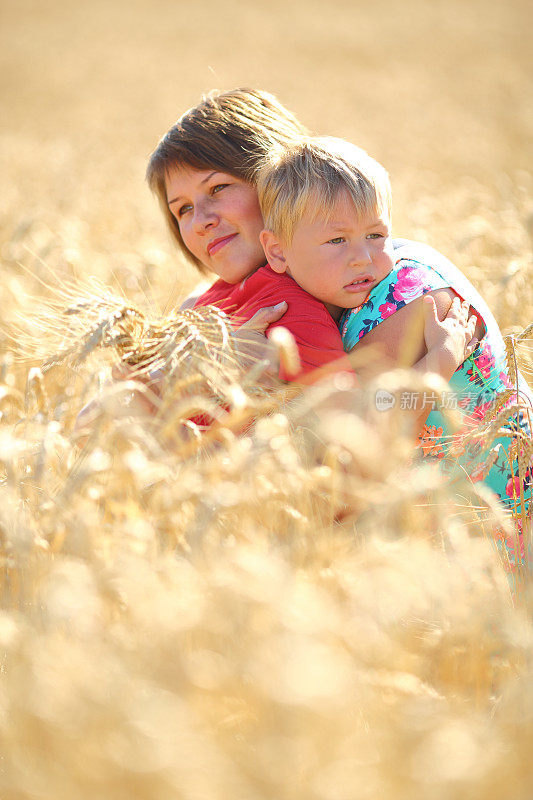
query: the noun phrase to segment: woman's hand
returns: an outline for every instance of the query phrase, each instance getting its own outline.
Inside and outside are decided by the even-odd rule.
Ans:
[[[253,317],[234,331],[232,337],[239,359],[244,366],[250,368],[260,362],[266,362],[265,373],[277,376],[279,371],[279,361],[277,348],[266,338],[265,332],[268,326],[279,320],[285,313],[287,309],[287,303],[283,301],[272,307],[265,307],[256,312]]]
[[[265,373],[277,376],[279,369],[277,348],[265,337],[267,327],[281,318],[287,310],[287,303],[283,301],[274,306],[262,308],[249,320],[233,332],[232,337],[239,357],[246,367],[250,367],[260,362],[266,362]],[[123,363],[113,365],[112,374],[113,382],[131,382],[126,410],[135,415],[144,415],[153,416],[157,410],[157,403],[161,396],[164,376],[162,370],[154,370],[148,373],[141,373],[135,368]],[[80,446],[84,445],[97,418],[103,409],[102,398],[96,398],[84,406],[77,416],[75,428]]]
[[[475,334],[477,319],[476,315],[469,315],[470,305],[468,301],[461,301],[459,297],[455,296],[445,317],[440,321],[434,298],[430,295],[426,295],[423,300],[424,306],[424,337],[427,350],[426,365],[428,370],[436,372],[449,379],[464,360],[473,353],[479,341]]]

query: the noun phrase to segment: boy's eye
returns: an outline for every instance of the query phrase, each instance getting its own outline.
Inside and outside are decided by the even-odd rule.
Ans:
[[[218,184],[214,186],[213,186],[211,190],[211,194],[215,194],[217,193],[228,186],[228,184]]]
[[[192,209],[192,204],[185,204],[179,208],[177,213],[178,217],[182,217],[183,215]]]
[[[344,237],[337,237],[330,239],[327,243],[335,244],[339,244],[344,242],[345,241]]]
[[[384,238],[384,234],[380,233],[370,233],[372,234],[368,234],[366,238],[369,239],[373,239]]]

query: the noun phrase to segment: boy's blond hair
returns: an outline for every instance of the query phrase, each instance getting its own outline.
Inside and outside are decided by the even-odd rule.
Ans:
[[[305,215],[314,221],[319,215],[328,215],[339,192],[345,190],[353,201],[358,217],[368,213],[384,213],[390,221],[391,209],[391,189],[388,174],[382,165],[360,148],[344,140],[332,137],[304,137],[298,142],[276,147],[267,155],[257,178],[259,200],[266,228],[271,230],[289,244],[292,240],[295,229]]]
[[[200,272],[208,271],[189,251],[183,242],[177,221],[168,207],[165,183],[165,179],[174,168],[212,169],[230,174],[254,184],[257,171],[264,158],[273,146],[284,145],[297,140],[308,132],[297,118],[280,103],[275,96],[265,91],[246,88],[240,88],[224,92],[212,91],[197,105],[186,112],[168,131],[151,154],[146,172],[148,184],[157,197],[173,238],[187,258],[194,262]]]

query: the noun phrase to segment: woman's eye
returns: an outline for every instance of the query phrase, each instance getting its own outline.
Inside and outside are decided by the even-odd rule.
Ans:
[[[328,243],[335,244],[339,244],[344,242],[345,241],[344,237],[336,237],[329,240]]]
[[[372,234],[368,234],[366,238],[369,239],[375,239],[384,238],[384,235],[381,233],[370,233]]]
[[[211,194],[213,194],[217,193],[226,187],[229,184],[218,184],[211,188]]]
[[[178,212],[178,217],[181,217],[186,213],[192,209],[192,204],[184,204],[183,206],[179,207]]]

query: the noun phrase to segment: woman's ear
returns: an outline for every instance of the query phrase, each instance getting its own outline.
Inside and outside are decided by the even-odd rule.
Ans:
[[[272,230],[264,229],[260,235],[260,240],[267,260],[272,269],[276,272],[281,274],[287,270],[287,263],[284,254],[283,247],[279,239]]]

